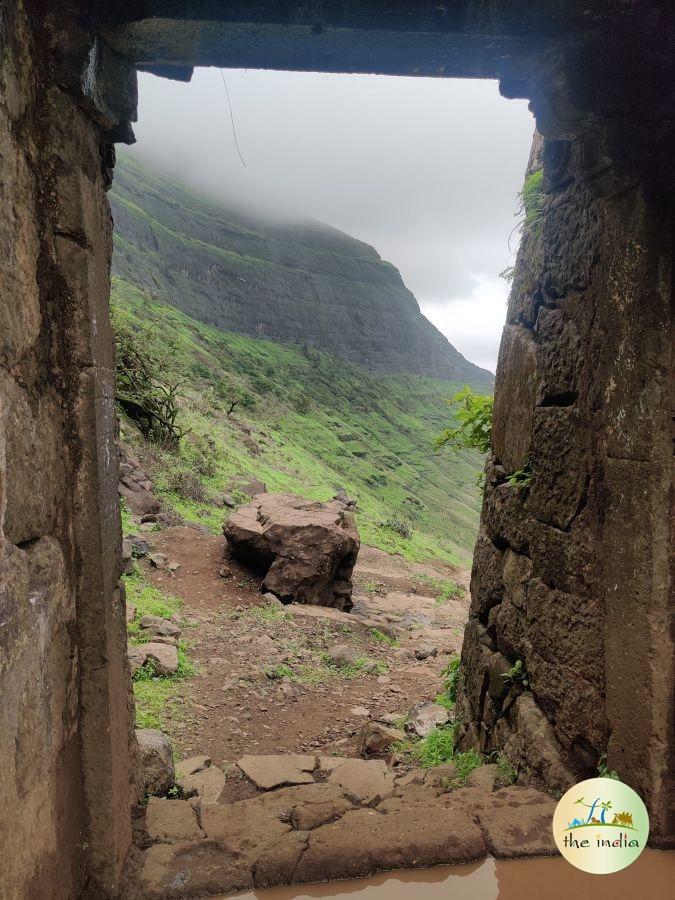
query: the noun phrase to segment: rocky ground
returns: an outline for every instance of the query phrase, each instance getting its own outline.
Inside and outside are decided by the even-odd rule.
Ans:
[[[359,734],[365,721],[401,719],[413,704],[434,699],[443,688],[441,673],[451,656],[459,652],[468,603],[466,590],[468,573],[441,565],[415,565],[372,548],[362,547],[354,574],[354,608],[351,614],[316,606],[270,604],[260,593],[259,582],[247,568],[223,558],[226,540],[187,526],[145,533],[155,551],[167,557],[167,567],[156,568],[144,558],[138,561],[150,583],[184,600],[179,618],[198,672],[185,684],[183,702],[166,712],[167,728],[180,754],[207,753],[218,766],[228,766],[245,753],[310,752],[358,756]],[[450,580],[461,586],[457,596],[439,598]],[[335,667],[329,658],[337,651],[344,654],[347,665]]]
[[[555,853],[549,824],[555,801],[526,783],[512,784],[510,774],[495,764],[481,765],[462,775],[455,760],[425,769],[410,751],[412,732],[419,736],[448,721],[448,711],[432,702],[444,689],[443,670],[459,651],[468,609],[468,573],[439,564],[417,565],[364,546],[353,574],[353,610],[348,613],[332,608],[280,603],[273,595],[262,593],[260,579],[227,556],[225,540],[193,527],[171,527],[156,531],[146,524],[141,537],[150,545],[135,563],[149,584],[182,600],[180,611],[167,620],[133,622],[153,634],[151,655],[156,667],[165,649],[175,654],[178,629],[197,671],[182,683],[180,699],[161,712],[178,760],[174,766],[171,743],[157,730],[137,731],[149,798],[136,823],[136,852],[129,897],[159,900],[228,894],[253,888],[360,876],[384,869],[467,862],[491,855],[506,857]],[[129,648],[142,656],[150,644]]]
[[[205,896],[279,884],[311,882],[360,876],[380,870],[472,861],[490,854],[501,857],[555,853],[550,823],[556,801],[531,787],[499,787],[496,765],[483,766],[470,774],[466,787],[450,790],[441,770],[417,771],[398,776],[381,760],[362,760],[340,757],[291,754],[241,757],[235,770],[249,784],[250,797],[234,802],[201,795],[192,799],[149,798],[143,840],[146,847],[137,860],[142,896],[151,900]],[[204,758],[185,761],[178,777],[194,787],[210,770]]]

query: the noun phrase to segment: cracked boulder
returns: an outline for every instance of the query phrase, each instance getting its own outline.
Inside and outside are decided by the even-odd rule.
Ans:
[[[352,511],[343,501],[334,499],[326,503],[307,499],[291,494],[272,493],[259,495],[231,515],[222,526],[231,556],[264,576],[262,589],[272,593],[284,603],[293,602],[331,607],[346,611],[352,608],[352,573],[360,546],[359,536]]]

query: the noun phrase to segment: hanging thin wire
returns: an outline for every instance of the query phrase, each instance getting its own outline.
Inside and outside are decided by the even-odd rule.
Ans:
[[[246,168],[246,164],[243,157],[239,146],[231,101],[227,84],[222,67],[220,70],[221,76],[225,89],[228,105],[232,128],[234,142],[238,155],[243,167]]]

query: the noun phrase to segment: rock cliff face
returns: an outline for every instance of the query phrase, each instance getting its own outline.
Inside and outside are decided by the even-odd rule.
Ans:
[[[372,247],[321,223],[309,222],[283,225],[263,223],[211,203],[165,177],[158,176],[126,156],[120,156],[110,196],[115,224],[114,272],[151,292],[194,318],[224,330],[286,342],[310,345],[379,372],[410,372],[492,387],[492,374],[469,363],[421,313],[416,300],[404,284],[396,267],[382,260]]]

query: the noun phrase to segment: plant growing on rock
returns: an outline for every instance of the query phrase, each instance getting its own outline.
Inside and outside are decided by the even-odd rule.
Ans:
[[[469,387],[465,387],[447,402],[458,406],[455,412],[455,425],[444,430],[434,442],[437,449],[447,446],[460,450],[473,449],[485,454],[489,452],[491,444],[493,401],[493,395],[481,395],[474,392]]]
[[[443,706],[449,710],[453,709],[456,703],[458,682],[460,671],[461,660],[459,656],[455,656],[449,662],[443,671],[442,676],[444,683],[444,692],[436,697],[436,702]]]
[[[529,487],[532,481],[532,472],[530,464],[528,462],[524,467],[515,471],[508,476],[507,481],[508,485],[516,487]]]
[[[525,688],[529,688],[529,680],[522,660],[518,659],[514,665],[505,673],[500,676],[508,685],[516,684],[520,684]]]
[[[539,169],[528,176],[524,183],[520,196],[524,218],[522,226],[536,232],[540,231],[545,197],[543,186],[543,169]]]

